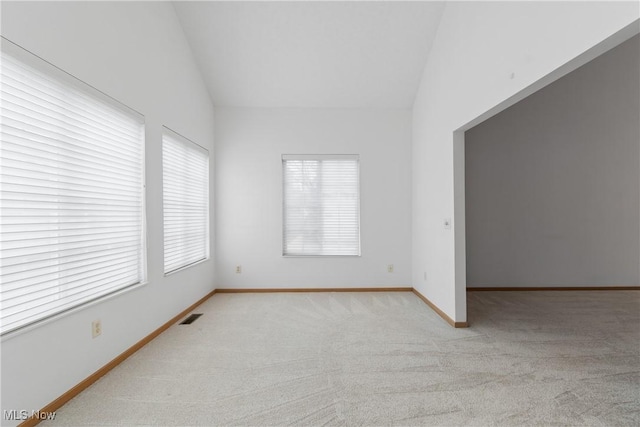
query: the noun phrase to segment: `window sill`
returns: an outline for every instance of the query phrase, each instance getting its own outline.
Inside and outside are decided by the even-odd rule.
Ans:
[[[205,262],[210,260],[212,258],[208,257],[203,259],[202,259],[183,266],[171,271],[167,272],[164,273],[164,277],[167,277],[190,268],[194,266]]]
[[[8,332],[0,336],[0,342],[3,343],[8,340],[53,322],[56,322],[65,317],[86,309],[95,305],[100,304],[111,299],[140,288],[148,284],[148,281],[143,281],[126,287],[84,303],[30,324]]]
[[[356,255],[291,255],[283,254],[282,257],[285,258],[361,258],[362,254]]]

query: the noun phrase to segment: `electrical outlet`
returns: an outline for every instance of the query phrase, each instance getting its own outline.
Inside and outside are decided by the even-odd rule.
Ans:
[[[424,275],[423,277],[425,282],[427,279],[427,274],[425,270]]]
[[[393,264],[389,264],[387,267],[388,274],[389,273],[393,273],[394,271],[394,266]]]
[[[237,273],[235,274],[241,274],[242,272],[242,267],[239,265],[237,265],[236,268],[235,272]]]
[[[95,338],[101,335],[102,329],[100,320],[96,320],[92,322],[92,338]]]

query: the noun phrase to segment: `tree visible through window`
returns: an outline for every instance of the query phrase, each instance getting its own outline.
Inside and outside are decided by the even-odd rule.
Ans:
[[[359,203],[359,159],[357,155],[282,155],[283,171],[283,256],[360,256]]]

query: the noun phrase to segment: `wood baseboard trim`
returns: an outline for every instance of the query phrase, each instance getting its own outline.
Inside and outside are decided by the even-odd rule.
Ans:
[[[410,292],[414,289],[411,287],[381,287],[379,288],[259,288],[243,289],[227,288],[217,289],[215,293],[293,293],[316,292]]]
[[[129,348],[98,370],[59,397],[42,408],[39,412],[43,414],[54,412],[125,360],[196,308],[216,293],[263,293],[304,292],[413,292],[449,324],[456,328],[468,327],[467,322],[455,322],[434,304],[412,287],[385,287],[383,288],[296,288],[242,289],[217,289],[210,292]],[[30,427],[38,424],[42,421],[34,416],[19,424],[19,427]]]
[[[465,328],[469,326],[467,322],[456,322],[440,309],[433,303],[427,298],[419,292],[413,287],[412,292],[417,296],[434,311],[442,318],[454,328]]]
[[[612,286],[608,287],[596,286],[581,286],[579,287],[468,287],[466,291],[471,292],[496,291],[601,291],[640,290],[640,286]]]
[[[187,314],[215,294],[217,290],[213,290],[206,295],[145,337],[129,348],[98,370],[72,388],[40,410],[40,413],[49,413],[54,412],[95,382],[126,359],[181,319]],[[19,424],[19,427],[29,427],[37,425],[41,420],[35,417],[32,417]]]

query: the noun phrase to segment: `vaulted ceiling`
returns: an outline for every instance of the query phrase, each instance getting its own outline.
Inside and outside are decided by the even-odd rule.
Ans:
[[[442,2],[366,2],[354,1],[332,2],[201,2],[174,2],[175,9],[216,106],[342,108],[411,108],[427,57],[444,7]]]

